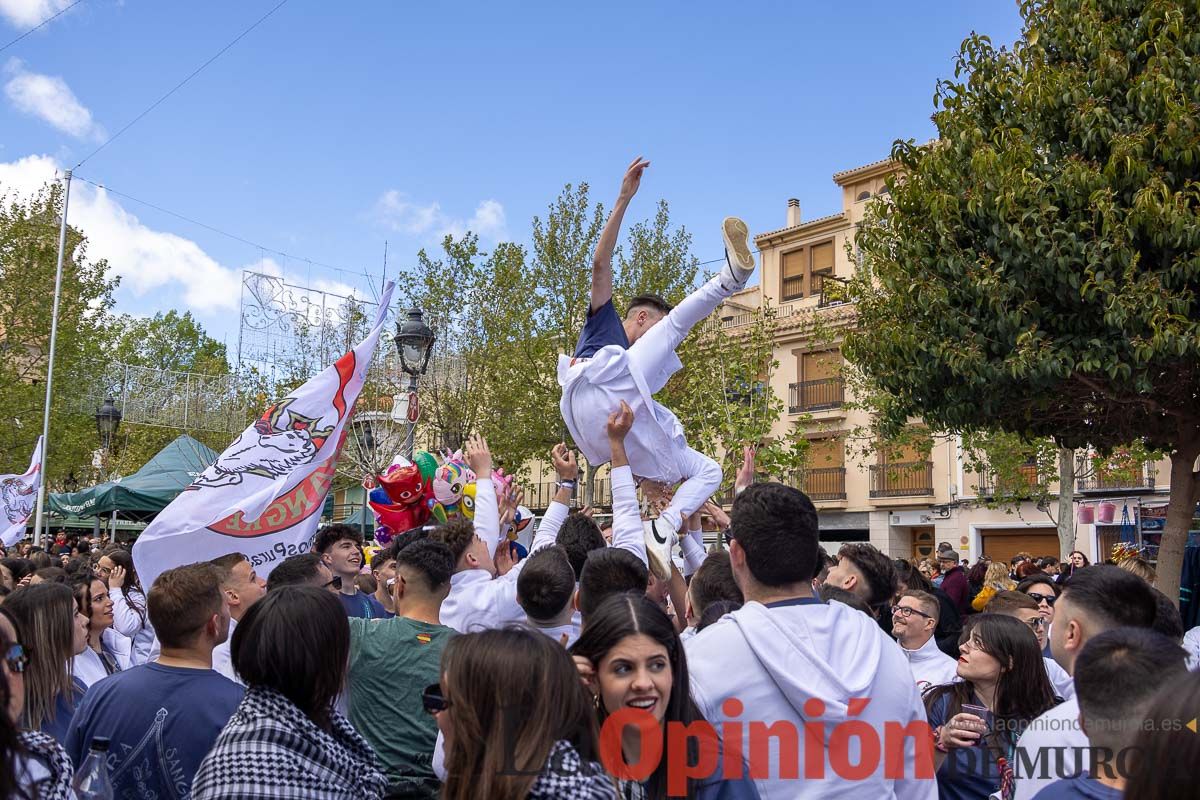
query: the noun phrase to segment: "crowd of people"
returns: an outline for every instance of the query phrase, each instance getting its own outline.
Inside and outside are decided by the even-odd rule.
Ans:
[[[477,476],[477,516],[403,532],[366,563],[360,530],[336,523],[319,529],[309,553],[288,557],[263,580],[240,552],[166,571],[146,590],[126,549],[81,541],[0,560],[0,670],[7,713],[0,728],[0,797],[69,798],[72,772],[102,739],[116,797],[275,798],[753,798],[757,797],[1140,798],[1192,796],[1187,771],[1200,750],[1187,723],[1200,714],[1200,674],[1191,672],[1178,608],[1151,588],[1145,562],[1069,566],[1027,556],[965,568],[947,545],[932,563],[889,558],[867,543],[850,543],[828,556],[820,544],[815,509],[803,492],[776,483],[752,483],[753,459],[748,455],[730,514],[710,502],[704,516],[725,530],[706,548],[699,513],[683,521],[666,565],[645,544],[649,524],[621,448],[633,420],[614,412],[607,426],[614,455],[612,529],[571,508],[579,467],[561,444],[550,454],[560,484],[524,559],[516,559],[506,529],[513,497],[496,497],[487,442],[473,438],[466,455]]]
[[[729,512],[710,498],[721,482],[715,461],[689,448],[677,419],[651,398],[679,363],[674,351],[689,329],[746,281],[754,266],[744,222],[725,220],[728,267],[674,309],[659,297],[635,297],[624,320],[613,309],[611,258],[622,216],[649,162],[631,163],[595,257],[589,318],[574,357],[560,360],[564,421],[591,464],[610,463],[612,525],[572,508],[580,473],[574,452],[559,443],[550,454],[558,489],[523,553],[509,536],[520,495],[493,480],[493,455],[482,437],[469,440],[464,456],[475,479],[475,514],[401,532],[368,560],[359,528],[333,523],[317,530],[309,552],[289,556],[263,576],[237,547],[213,560],[168,568],[146,587],[129,552],[117,545],[58,537],[49,549],[23,547],[0,565],[0,798],[51,800],[72,797],[71,777],[85,760],[104,759],[117,798],[378,800],[382,798],[613,800],[800,798],[943,798],[947,800],[1200,797],[1192,772],[1200,759],[1199,629],[1184,631],[1178,606],[1153,588],[1153,566],[1143,561],[1090,565],[1084,553],[969,564],[947,543],[926,560],[894,559],[864,541],[823,549],[815,506],[801,490],[757,478],[753,450],[746,449]]]

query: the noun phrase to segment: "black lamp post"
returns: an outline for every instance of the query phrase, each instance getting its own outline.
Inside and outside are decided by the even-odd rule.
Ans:
[[[374,472],[374,459],[375,443],[372,424],[369,419],[354,423],[354,428],[360,454],[369,471]],[[367,540],[366,521],[368,491],[364,485],[360,510],[360,531],[365,542]]]
[[[123,417],[122,413],[115,405],[112,397],[108,397],[103,404],[97,411],[94,416],[101,441],[102,448],[106,451],[110,449],[113,438],[116,434]]]
[[[404,455],[411,460],[413,455],[415,439],[415,427],[419,412],[417,402],[418,377],[426,372],[436,337],[435,333],[425,322],[422,310],[413,306],[406,313],[406,319],[397,325],[397,332],[394,340],[400,356],[402,370],[409,375],[408,392],[407,423],[408,427],[404,447]]]

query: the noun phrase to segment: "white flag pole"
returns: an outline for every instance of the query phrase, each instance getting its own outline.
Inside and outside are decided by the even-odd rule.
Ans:
[[[51,327],[45,397],[42,439],[43,444],[42,457],[42,470],[36,506],[34,534],[34,545],[41,545],[44,505],[47,487],[46,474],[46,466],[49,448],[49,433],[55,352],[64,258],[67,234],[67,218],[72,175],[72,170],[67,169],[64,174],[64,194],[61,220]]]

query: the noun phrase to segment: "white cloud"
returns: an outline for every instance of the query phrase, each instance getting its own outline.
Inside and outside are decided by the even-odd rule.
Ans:
[[[439,241],[448,234],[459,238],[468,231],[478,235],[481,239],[496,242],[507,237],[505,210],[501,203],[493,199],[482,200],[469,219],[456,218],[446,214],[437,202],[421,205],[411,200],[408,195],[397,190],[388,190],[381,195],[375,206],[375,214],[383,224],[394,230],[429,241]]]
[[[4,87],[6,96],[17,110],[43,120],[55,128],[76,138],[102,140],[105,136],[104,129],[94,121],[91,112],[81,104],[65,81],[58,77],[39,74],[27,70],[23,62],[15,58],[6,63],[3,72],[10,77]]]
[[[27,28],[37,25],[68,6],[73,0],[0,0],[0,15],[7,18],[14,27]]]
[[[199,312],[237,310],[240,296],[240,271],[221,265],[193,241],[174,234],[150,229],[103,190],[77,180],[72,186],[68,221],[87,235],[89,259],[108,259],[110,274],[121,276],[121,287],[140,297],[161,289],[181,290],[184,306]],[[27,156],[15,162],[0,163],[0,194],[28,196],[59,174],[59,166],[50,156]]]

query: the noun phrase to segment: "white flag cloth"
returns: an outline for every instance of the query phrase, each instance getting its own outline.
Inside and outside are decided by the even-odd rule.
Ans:
[[[43,438],[39,435],[29,468],[23,475],[0,475],[0,536],[0,540],[6,548],[18,542],[24,537],[28,521],[35,508],[38,491],[41,485],[42,469]]]
[[[343,439],[384,325],[394,283],[386,285],[371,332],[356,347],[286,397],[271,406],[149,524],[136,541],[132,553],[141,582],[148,589],[161,572],[185,564],[209,560],[235,551],[245,554],[261,577],[288,556],[308,552],[333,475]]]

